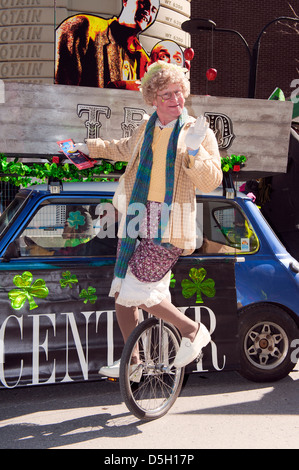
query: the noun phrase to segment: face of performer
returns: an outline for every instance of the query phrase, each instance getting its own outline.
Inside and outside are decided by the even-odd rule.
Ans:
[[[159,8],[160,4],[160,0],[123,0],[123,9],[119,18],[119,23],[135,29],[138,31],[143,31],[148,27],[155,21]]]
[[[179,117],[183,111],[185,103],[185,99],[183,95],[182,90],[180,83],[170,83],[167,87],[162,90],[159,90],[153,103],[157,108],[157,113],[161,123],[165,125]]]

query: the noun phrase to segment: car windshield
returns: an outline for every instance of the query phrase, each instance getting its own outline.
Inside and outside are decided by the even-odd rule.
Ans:
[[[14,199],[2,214],[1,213],[0,220],[0,236],[2,235],[5,230],[8,226],[10,222],[16,215],[22,206],[25,202],[27,198],[26,197],[20,196],[16,196]]]

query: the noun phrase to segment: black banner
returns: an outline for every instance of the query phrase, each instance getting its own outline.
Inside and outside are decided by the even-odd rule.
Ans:
[[[26,266],[21,270],[0,271],[0,386],[11,388],[18,386],[92,380],[99,378],[98,371],[102,365],[111,364],[121,356],[123,341],[115,316],[114,299],[108,296],[113,273],[113,259],[88,266],[77,263],[66,265],[62,268],[54,265]],[[234,267],[234,262],[230,260],[203,260],[191,257],[186,258],[182,257],[174,268],[171,281],[171,291],[173,303],[187,315],[205,324],[212,334],[212,342],[205,348],[203,358],[199,363],[190,365],[188,371],[228,370],[237,368],[238,363],[237,350],[237,318]]]

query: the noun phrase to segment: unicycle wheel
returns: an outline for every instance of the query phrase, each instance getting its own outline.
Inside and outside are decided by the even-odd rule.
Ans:
[[[119,380],[121,393],[124,401],[129,410],[139,419],[148,420],[156,419],[165,415],[175,402],[181,390],[184,376],[184,368],[177,369],[172,365],[180,345],[181,339],[179,333],[172,325],[163,322],[160,324],[159,320],[155,318],[149,318],[137,326],[134,330],[126,343],[121,357],[120,374]],[[138,364],[132,364],[132,357],[136,355],[136,351],[138,358]]]

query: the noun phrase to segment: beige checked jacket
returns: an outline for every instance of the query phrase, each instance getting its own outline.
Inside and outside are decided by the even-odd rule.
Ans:
[[[195,250],[196,244],[196,188],[202,192],[207,193],[212,191],[220,185],[222,181],[221,161],[217,142],[212,130],[208,129],[205,137],[195,157],[189,156],[185,143],[185,136],[190,126],[195,122],[194,118],[190,117],[184,125],[179,135],[175,165],[175,170],[173,196],[173,201],[170,212],[168,224],[162,242],[168,242],[184,250],[182,255],[189,255]],[[130,137],[117,140],[108,141],[100,139],[87,139],[90,158],[105,159],[115,161],[124,161],[128,162],[124,176],[124,181],[126,197],[126,207],[128,207],[135,180],[140,158],[140,154],[144,133],[148,118],[147,116],[144,122],[136,129]],[[118,237],[123,233],[126,217],[122,217],[119,228]]]

